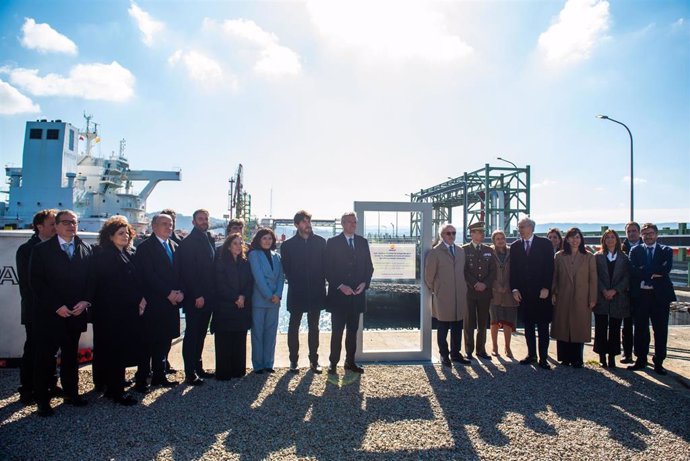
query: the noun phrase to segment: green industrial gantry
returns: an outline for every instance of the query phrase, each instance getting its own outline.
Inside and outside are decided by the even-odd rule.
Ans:
[[[485,164],[484,168],[469,172],[434,186],[411,193],[409,198],[413,202],[431,203],[433,207],[433,223],[435,234],[438,234],[439,226],[453,220],[453,208],[462,207],[463,213],[463,231],[459,232],[463,237],[463,243],[466,239],[468,226],[476,222],[485,222],[487,236],[497,229],[501,229],[511,236],[521,215],[530,215],[530,165],[523,168],[515,167],[498,167]],[[411,219],[412,236],[420,235],[421,217],[413,212]]]

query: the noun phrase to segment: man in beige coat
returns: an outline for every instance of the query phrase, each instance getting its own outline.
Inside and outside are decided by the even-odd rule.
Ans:
[[[463,249],[455,244],[456,230],[452,224],[444,224],[440,230],[441,241],[427,254],[424,277],[427,287],[432,291],[432,315],[437,321],[437,341],[443,366],[451,367],[451,361],[467,364],[471,363],[460,354],[463,328],[463,321],[467,316],[467,286],[464,275],[465,257]],[[450,329],[451,336],[450,349],[447,340],[447,336]]]

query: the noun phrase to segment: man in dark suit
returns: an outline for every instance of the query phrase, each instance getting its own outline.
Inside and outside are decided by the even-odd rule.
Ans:
[[[142,318],[144,348],[136,375],[136,391],[145,393],[148,389],[147,379],[152,372],[151,385],[170,387],[177,385],[177,381],[169,381],[165,376],[164,366],[166,353],[170,349],[171,341],[180,334],[180,324],[179,307],[184,297],[180,287],[174,261],[176,256],[177,245],[169,239],[172,232],[172,218],[165,214],[158,214],[152,220],[153,234],[141,243],[137,248],[135,262],[141,281],[144,297],[147,303]]]
[[[536,326],[539,337],[539,366],[547,370],[551,368],[548,363],[549,331],[553,308],[550,293],[553,280],[554,266],[553,246],[548,239],[540,237],[534,235],[535,222],[529,218],[522,218],[518,224],[518,230],[521,238],[513,243],[510,248],[510,283],[513,296],[522,312],[525,329],[525,336],[528,349],[528,356],[519,362],[523,364],[531,364],[537,362],[537,349],[535,331]]]
[[[634,320],[632,315],[623,319],[622,337],[623,349],[623,357],[620,363],[633,363],[634,328]],[[631,221],[625,225],[626,238],[622,245],[622,250],[629,258],[631,249],[643,243],[640,237],[640,226],[637,222]]]
[[[27,405],[33,402],[34,377],[35,341],[33,323],[33,314],[34,296],[30,286],[30,277],[29,268],[31,253],[36,245],[53,237],[56,233],[55,218],[57,210],[45,209],[35,214],[33,218],[33,227],[34,233],[30,239],[19,247],[16,254],[16,264],[21,300],[21,324],[25,326],[26,336],[20,368],[20,400],[23,404]],[[53,382],[51,395],[55,395],[56,386]]]
[[[280,249],[282,266],[288,282],[287,309],[290,313],[288,332],[288,341],[290,368],[291,372],[298,372],[299,340],[299,330],[303,314],[307,313],[310,370],[320,375],[322,370],[318,362],[319,332],[319,324],[320,314],[325,305],[326,297],[324,264],[323,260],[326,246],[325,239],[313,233],[311,223],[311,215],[307,211],[301,210],[294,215],[294,223],[297,228],[297,233],[282,244]]]
[[[208,233],[209,221],[209,212],[201,208],[193,213],[193,230],[182,242],[179,249],[177,262],[182,286],[186,296],[183,305],[186,325],[183,342],[183,353],[185,372],[185,382],[191,385],[203,385],[203,378],[208,378],[214,375],[205,371],[202,366],[202,354],[205,340],[215,302],[215,271],[214,267],[215,249],[214,241]]]
[[[474,332],[477,328],[476,348],[478,357],[491,360],[490,356],[486,353],[486,332],[489,327],[489,311],[491,299],[493,294],[492,285],[496,275],[496,265],[493,248],[483,244],[484,236],[484,222],[478,222],[469,226],[471,242],[463,246],[465,257],[464,275],[467,285],[468,315],[464,323],[464,334],[467,358],[471,359],[475,347]]]
[[[179,246],[182,242],[182,238],[175,232],[176,228],[176,211],[170,208],[166,208],[159,213],[169,215],[172,219],[172,232],[169,239]],[[170,366],[169,362],[168,357],[170,350],[168,350],[165,355],[164,369],[166,374],[173,374],[177,372],[177,370]]]
[[[332,316],[332,324],[331,347],[329,374],[337,374],[337,365],[340,359],[341,352],[343,331],[347,327],[347,333],[345,341],[346,355],[344,369],[363,374],[364,369],[355,363],[356,345],[360,314],[365,312],[366,308],[365,290],[369,288],[373,272],[373,266],[367,240],[359,235],[355,235],[357,224],[357,215],[353,212],[347,212],[341,218],[343,232],[339,235],[328,240],[326,246],[324,260],[326,276],[329,285],[326,303],[326,307]]]
[[[35,375],[34,394],[38,407],[38,416],[50,416],[55,413],[50,405],[50,387],[53,380],[55,365],[55,354],[61,349],[60,376],[65,395],[65,403],[83,407],[87,402],[78,394],[78,367],[77,358],[79,339],[82,332],[86,331],[87,321],[86,309],[91,306],[93,295],[89,280],[90,260],[93,250],[77,236],[78,217],[73,211],[63,210],[56,214],[56,227],[57,235],[36,245],[31,255],[30,266],[30,284],[35,296],[34,309],[34,322],[36,337]]]
[[[668,326],[670,303],[677,300],[669,274],[673,264],[673,253],[672,249],[657,242],[658,232],[657,226],[651,223],[642,224],[641,233],[644,243],[633,248],[630,253],[630,286],[631,298],[634,302],[635,340],[635,353],[637,358],[635,364],[627,368],[633,370],[644,369],[647,365],[647,359],[650,341],[649,324],[651,319],[654,334],[654,346],[655,350],[653,358],[654,368],[657,373],[661,375],[667,374],[663,364],[667,351]]]

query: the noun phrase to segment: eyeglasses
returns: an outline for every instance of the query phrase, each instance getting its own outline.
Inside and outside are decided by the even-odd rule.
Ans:
[[[455,231],[447,231],[446,230],[445,235],[455,235],[458,233]]]
[[[78,221],[74,220],[60,220],[59,223],[65,225],[69,225],[76,226],[78,223]]]

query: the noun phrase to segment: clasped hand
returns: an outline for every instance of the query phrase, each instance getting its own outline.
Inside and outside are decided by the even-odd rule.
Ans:
[[[361,294],[364,290],[367,284],[363,282],[358,285],[356,289],[354,290],[350,287],[347,285],[341,285],[339,289],[344,295],[348,296],[357,295]]]

